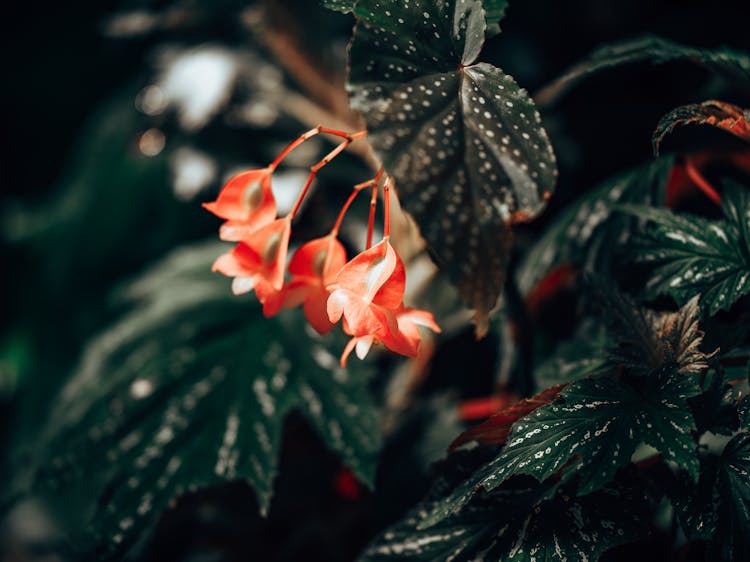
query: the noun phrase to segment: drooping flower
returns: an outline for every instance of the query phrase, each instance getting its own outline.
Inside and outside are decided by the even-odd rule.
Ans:
[[[322,335],[327,333],[335,326],[329,319],[327,312],[327,300],[330,293],[328,286],[334,282],[336,275],[346,262],[346,252],[343,246],[333,234],[304,243],[296,252],[289,263],[289,272],[292,276],[287,287],[285,306],[292,307],[302,304],[305,316],[313,328]]]
[[[439,331],[432,315],[423,311],[404,308],[402,300],[405,288],[405,270],[402,262],[387,238],[383,241],[357,256],[344,266],[338,274],[335,283],[329,287],[332,291],[327,304],[328,317],[332,323],[344,318],[344,331],[352,337],[340,359],[343,365],[352,350],[356,349],[358,357],[363,358],[373,344],[381,343],[397,353],[409,356],[417,356],[421,339],[417,325],[423,325]]]
[[[234,294],[240,294],[255,290],[258,299],[264,306],[264,315],[269,316],[276,314],[283,305],[285,293],[284,276],[289,240],[291,232],[291,221],[286,217],[274,221],[256,230],[243,240],[230,252],[219,257],[213,265],[213,270],[234,278],[232,288]]]
[[[220,238],[229,241],[239,241],[247,237],[254,231],[270,223],[276,218],[277,210],[276,204],[271,187],[272,168],[263,168],[248,171],[238,174],[230,179],[220,192],[216,201],[202,204],[205,208],[219,217],[227,220],[220,228]]]

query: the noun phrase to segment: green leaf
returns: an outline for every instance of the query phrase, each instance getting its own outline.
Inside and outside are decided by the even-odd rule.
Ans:
[[[446,270],[467,303],[475,309],[479,332],[487,331],[487,313],[493,308],[502,289],[511,238],[509,223],[534,217],[542,210],[557,178],[554,155],[532,99],[508,75],[488,64],[475,62],[483,44],[486,24],[480,0],[413,1],[408,3],[397,0],[360,0],[355,7],[358,22],[350,50],[350,86],[352,107],[362,112],[367,122],[371,142],[388,172],[395,178],[402,207],[414,217],[439,266]]]
[[[540,105],[548,105],[554,103],[571,88],[590,75],[609,69],[624,65],[645,62],[658,65],[676,61],[685,61],[705,67],[712,72],[745,89],[750,90],[750,56],[747,52],[721,48],[712,50],[689,47],[655,36],[644,36],[606,45],[595,50],[587,57],[570,68],[561,76],[541,90],[535,98]]]
[[[326,8],[335,11],[343,13],[350,13],[354,8],[355,0],[321,0],[322,5]]]
[[[644,502],[642,497],[625,490],[606,489],[580,499],[566,494],[558,494],[553,500],[540,503],[538,490],[509,489],[496,491],[481,507],[469,506],[461,512],[429,528],[423,528],[425,516],[434,506],[433,501],[419,505],[402,520],[377,537],[360,558],[360,562],[383,562],[399,560],[429,561],[438,560],[532,562],[539,560],[563,562],[567,560],[597,560],[602,553],[618,545],[634,541],[647,535],[647,525],[643,515]]]
[[[271,499],[284,420],[291,410],[300,410],[328,444],[371,487],[380,442],[376,415],[361,363],[342,370],[329,347],[338,351],[344,343],[336,338],[316,339],[307,334],[304,320],[297,311],[284,312],[272,319],[264,319],[253,299],[232,297],[226,279],[209,271],[211,262],[225,247],[211,244],[178,250],[127,289],[126,298],[135,308],[88,346],[80,367],[64,390],[50,418],[42,468],[37,478],[39,489],[58,494],[79,486],[92,503],[91,520],[100,550],[111,555],[133,542],[138,534],[175,495],[193,487],[231,479],[248,479],[254,488],[262,510],[266,511]]]
[[[738,414],[736,408],[737,397],[735,389],[727,383],[723,371],[718,369],[711,369],[706,372],[703,382],[704,393],[691,399],[698,435],[707,432],[723,435],[732,435],[738,428]]]
[[[714,548],[718,555],[717,559],[740,562],[745,560],[750,549],[750,433],[742,432],[733,438],[726,446],[719,460],[717,487],[719,497],[717,535],[715,539]]]
[[[701,467],[699,480],[697,484],[683,474],[674,475],[672,479],[665,482],[666,490],[683,530],[688,538],[692,540],[710,540],[716,532],[716,519],[715,506],[717,499],[715,482],[717,466],[716,457],[709,456],[701,459],[700,465]]]
[[[483,0],[485,15],[487,26],[485,33],[486,38],[490,38],[501,32],[499,23],[504,17],[509,4],[508,0]]]
[[[616,254],[612,248],[626,246],[637,221],[612,212],[616,204],[629,202],[647,205],[661,205],[664,200],[666,184],[674,161],[670,156],[654,160],[605,182],[569,205],[547,228],[544,233],[524,255],[517,270],[517,280],[521,294],[527,294],[553,267],[570,262],[590,270],[601,271],[606,269]]]
[[[639,443],[643,442],[656,448],[668,459],[687,471],[695,481],[698,477],[698,461],[692,434],[696,427],[686,399],[700,393],[700,388],[674,369],[666,369],[649,378],[641,391],[626,383],[607,378],[585,379],[573,383],[561,392],[559,401],[538,409],[515,423],[506,445],[495,459],[489,462],[458,486],[448,498],[440,503],[429,517],[429,522],[434,523],[460,510],[481,489],[490,491],[515,474],[528,474],[541,481],[561,470],[574,456],[580,455],[577,468],[580,479],[579,494],[594,492],[610,482],[619,468],[627,464]]]
[[[740,427],[746,431],[750,431],[750,396],[744,396],[739,402],[737,411],[739,419]]]
[[[534,369],[534,378],[538,388],[545,388],[558,384],[580,379],[604,371],[608,366],[607,358],[604,351],[609,343],[604,329],[589,329],[577,334],[572,338],[558,345],[553,354],[547,357],[539,366]]]
[[[648,297],[666,294],[671,296],[681,305],[697,294],[701,293],[701,305],[711,316],[720,310],[727,310],[742,296],[750,290],[750,201],[750,193],[746,188],[729,181],[723,193],[725,220],[713,221],[693,215],[679,215],[665,209],[626,205],[619,207],[622,211],[646,219],[652,224],[652,228],[635,240],[635,253],[637,261],[654,265],[645,289]]]

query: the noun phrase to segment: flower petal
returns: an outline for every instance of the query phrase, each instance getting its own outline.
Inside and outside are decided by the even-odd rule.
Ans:
[[[202,204],[206,209],[221,218],[249,223],[258,228],[274,220],[277,212],[276,206],[271,187],[271,175],[272,171],[268,168],[262,168],[241,173],[231,178],[220,192],[216,201]]]

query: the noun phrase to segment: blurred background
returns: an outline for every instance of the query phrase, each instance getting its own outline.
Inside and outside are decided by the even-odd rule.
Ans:
[[[218,222],[201,208],[232,172],[266,163],[293,137],[319,123],[353,129],[357,118],[347,113],[344,87],[347,43],[353,18],[324,10],[313,0],[238,1],[234,0],[102,0],[44,6],[20,2],[2,20],[2,146],[0,150],[0,255],[4,292],[0,330],[0,445],[3,452],[0,481],[9,480],[11,452],[32,443],[56,393],[77,362],[86,343],[117,316],[120,306],[109,297],[112,289],[178,245],[215,236]],[[429,467],[462,426],[445,413],[445,392],[464,399],[487,395],[492,387],[498,346],[496,335],[478,343],[464,330],[437,350],[441,359],[422,388],[426,412],[416,412],[387,441],[375,496],[359,484],[300,417],[287,424],[277,491],[269,519],[259,519],[252,490],[244,484],[230,484],[188,495],[159,521],[154,534],[132,556],[142,560],[352,560],[372,536],[417,501],[427,488]],[[482,58],[501,67],[532,94],[585,54],[603,43],[651,32],[693,46],[750,48],[746,25],[750,9],[729,2],[677,0],[582,0],[565,3],[542,0],[512,1],[500,35],[488,42]],[[612,173],[651,158],[651,132],[659,118],[676,105],[704,100],[695,94],[706,79],[705,71],[686,64],[653,67],[638,65],[591,79],[543,115],[560,163],[560,184],[546,216]],[[52,520],[32,503],[4,524],[0,552],[10,561],[80,559]],[[313,236],[319,224],[330,224],[342,195],[369,172],[356,153],[320,175],[327,188],[310,203],[303,228]],[[316,138],[289,159],[274,185],[281,200],[306,176],[306,168],[329,147]],[[472,358],[471,377],[450,377],[457,351]],[[71,505],[70,518],[82,517]]]

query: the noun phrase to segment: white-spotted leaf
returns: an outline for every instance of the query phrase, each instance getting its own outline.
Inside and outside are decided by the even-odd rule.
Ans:
[[[224,247],[214,244],[178,250],[128,289],[127,297],[136,307],[89,345],[80,367],[63,392],[48,424],[47,447],[37,479],[39,491],[59,494],[77,482],[91,502],[92,530],[100,557],[119,555],[175,495],[193,488],[227,480],[246,479],[252,484],[262,510],[267,510],[271,499],[284,421],[290,410],[299,410],[328,444],[363,481],[372,486],[379,441],[377,418],[361,365],[342,370],[327,346],[343,344],[334,337],[318,341],[306,333],[304,320],[297,311],[287,311],[272,319],[265,319],[252,299],[236,299],[227,288],[226,279],[210,272],[210,263]]]
[[[656,448],[669,460],[673,461],[694,480],[698,478],[698,460],[692,434],[695,424],[687,399],[700,393],[700,388],[686,376],[676,370],[665,369],[649,379],[645,389],[640,392],[628,384],[607,377],[586,379],[575,382],[563,390],[558,401],[534,411],[514,424],[506,445],[497,456],[456,488],[451,495],[437,505],[425,524],[433,524],[460,510],[474,497],[478,490],[492,490],[514,475],[527,474],[541,481],[561,470],[573,457],[580,456],[575,466],[579,480],[579,493],[586,494],[600,489],[613,479],[618,469],[628,463],[637,446],[644,442]]]
[[[458,287],[465,301],[475,310],[479,333],[487,329],[487,316],[501,292],[511,240],[510,223],[531,219],[542,210],[556,180],[555,157],[531,97],[510,77],[487,63],[475,63],[483,44],[486,27],[485,13],[480,0],[414,0],[410,2],[360,0],[354,8],[358,21],[350,51],[350,86],[352,107],[364,113],[372,144],[387,170],[395,179],[402,206],[414,217],[436,260]]]

